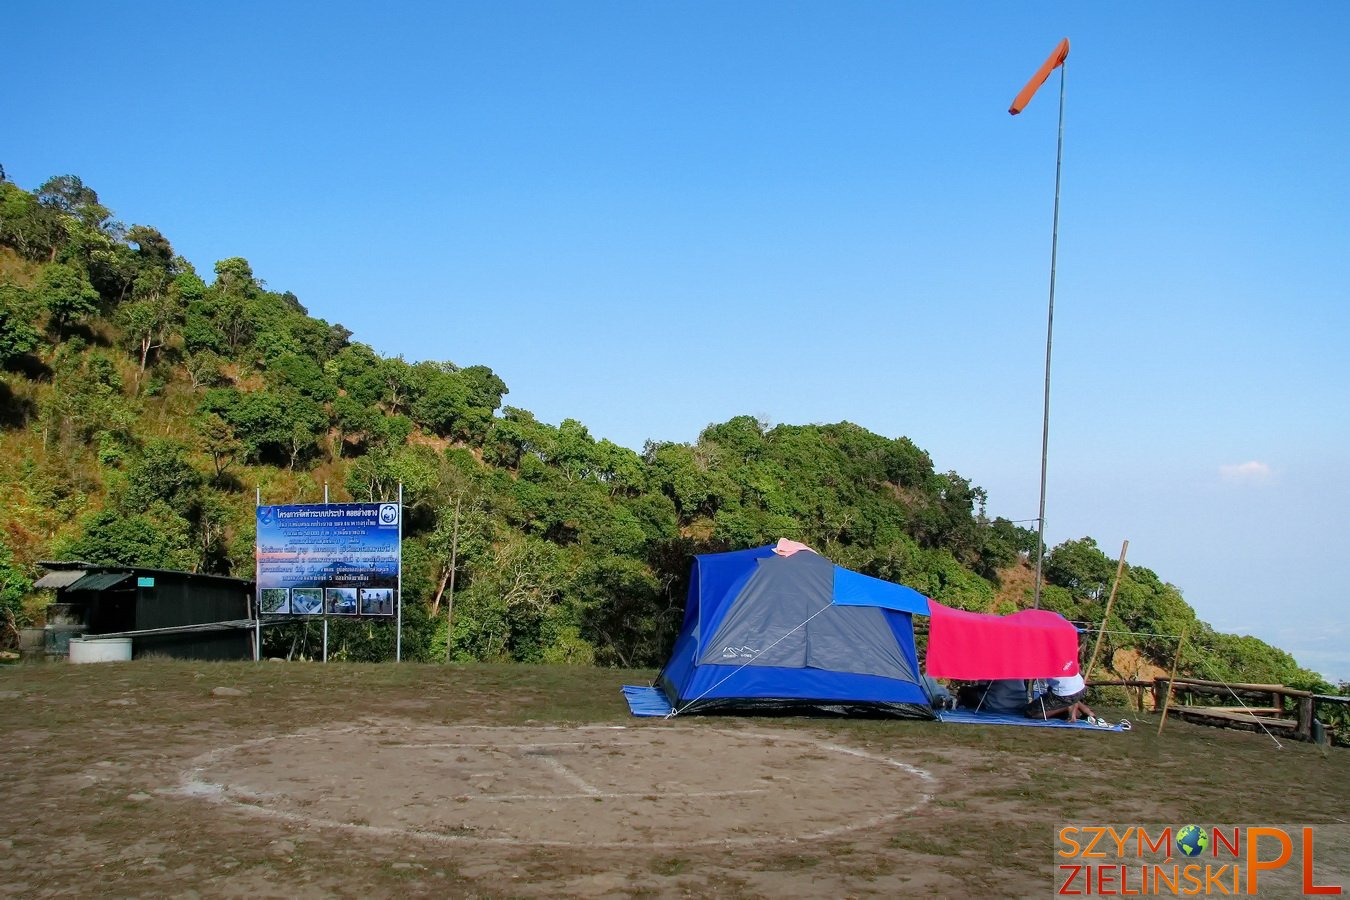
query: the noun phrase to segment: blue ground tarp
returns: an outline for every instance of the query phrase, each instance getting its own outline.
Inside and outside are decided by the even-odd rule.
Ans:
[[[964,709],[938,711],[938,719],[945,723],[991,725],[1000,725],[1063,728],[1106,732],[1111,731],[1119,732],[1126,730],[1117,723],[1108,728],[1092,725],[1084,721],[1070,722],[1060,719],[1034,719],[1018,714],[980,712]]]
[[[622,689],[625,698],[629,705],[632,715],[639,717],[663,717],[669,715],[673,710],[665,695],[659,688],[653,687],[630,686],[624,685]]]
[[[1019,714],[1003,714],[960,709],[938,711],[937,718],[944,723],[1065,728],[1083,730],[1120,732],[1126,729],[1118,724],[1104,728],[1081,721],[1071,723],[1067,721],[1055,719],[1045,720],[1028,718]],[[622,686],[622,692],[634,717],[667,717],[673,710],[664,693],[658,687]]]

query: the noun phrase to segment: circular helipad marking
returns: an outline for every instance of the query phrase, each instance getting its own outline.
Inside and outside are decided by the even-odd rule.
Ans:
[[[721,844],[742,845],[825,838],[879,825],[914,811],[929,801],[937,781],[930,773],[901,761],[807,736],[744,730],[650,726],[629,729],[396,726],[369,725],[309,730],[220,748],[195,759],[180,781],[180,792],[258,815],[314,826],[440,842],[465,841],[591,847],[666,847]]]

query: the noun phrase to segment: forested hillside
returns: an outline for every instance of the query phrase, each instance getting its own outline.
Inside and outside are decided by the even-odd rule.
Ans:
[[[404,650],[413,659],[547,661],[629,666],[659,665],[679,625],[691,553],[755,546],[788,536],[811,545],[843,566],[907,584],[950,606],[1005,612],[1030,601],[1027,559],[1036,535],[985,513],[985,492],[957,473],[936,471],[931,457],[907,438],[885,438],[852,424],[770,426],[747,415],[709,426],[693,444],[652,442],[639,453],[592,436],[578,420],[551,425],[504,401],[508,385],[486,364],[381,357],[339,324],[313,317],[295,294],[268,289],[243,258],[227,257],[199,273],[155,227],[117,223],[92,189],[75,176],[59,176],[30,191],[0,180],[0,564],[0,600],[12,642],[15,627],[40,618],[45,597],[31,589],[39,559],[80,559],[252,577],[255,489],[270,503],[320,502],[327,484],[333,499],[387,500],[405,485]],[[1290,656],[1253,638],[1217,634],[1197,620],[1179,592],[1148,569],[1129,565],[1111,618],[1114,634],[1109,651],[1136,664],[1170,660],[1176,634],[1187,625],[1195,637],[1184,663],[1199,675],[1312,684]],[[1044,604],[1078,620],[1097,623],[1117,565],[1085,537],[1048,553]],[[333,646],[340,658],[389,659],[394,634],[386,623],[333,622]],[[272,653],[314,653],[317,627],[271,631]]]

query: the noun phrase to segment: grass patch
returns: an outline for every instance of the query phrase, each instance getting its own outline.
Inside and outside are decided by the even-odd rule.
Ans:
[[[670,877],[685,874],[691,867],[691,861],[684,857],[662,857],[653,861],[650,867],[652,872],[661,876]]]

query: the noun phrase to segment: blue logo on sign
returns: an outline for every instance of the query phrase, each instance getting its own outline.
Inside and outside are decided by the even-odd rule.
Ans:
[[[379,520],[381,525],[393,525],[398,523],[399,516],[399,512],[397,504],[381,504],[379,511]]]

